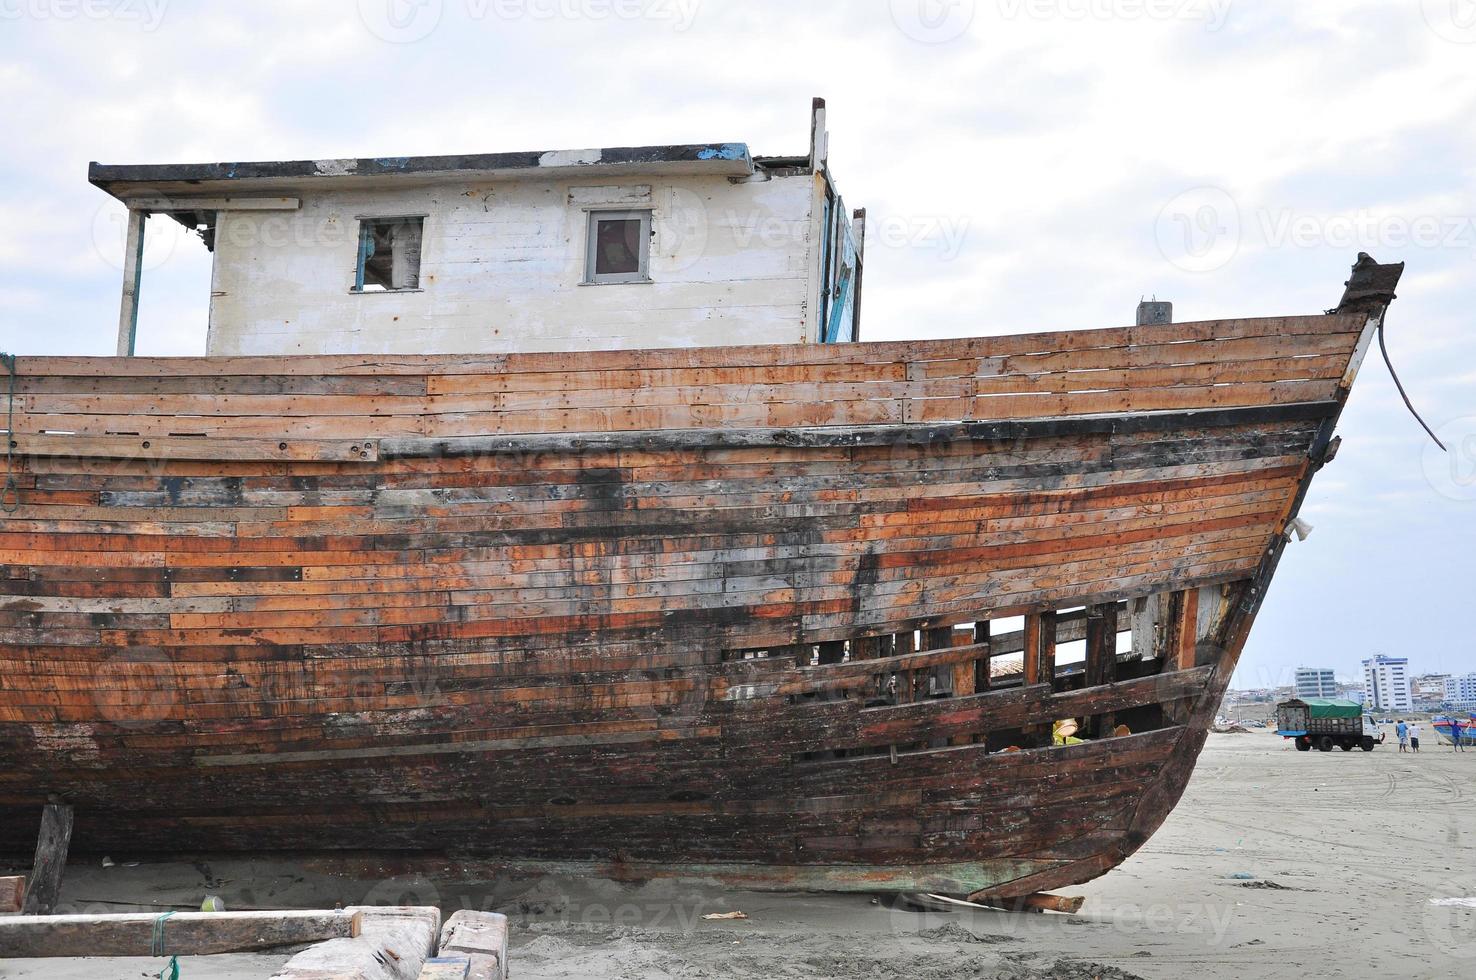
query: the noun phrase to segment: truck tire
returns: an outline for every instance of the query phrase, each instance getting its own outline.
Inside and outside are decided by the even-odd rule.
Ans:
[[[1355,745],[1352,741],[1344,740],[1339,743],[1339,747],[1346,752],[1352,751],[1355,747]]]
[[[1376,742],[1372,737],[1367,735],[1362,737],[1361,746],[1362,750],[1366,752],[1371,752],[1375,748]]]
[[[1310,751],[1311,745],[1309,738],[1306,736],[1299,736],[1294,739],[1294,743],[1297,751],[1302,752]]]
[[[1318,750],[1322,752],[1328,752],[1332,751],[1334,744],[1333,740],[1331,736],[1324,735],[1320,737],[1317,743]]]

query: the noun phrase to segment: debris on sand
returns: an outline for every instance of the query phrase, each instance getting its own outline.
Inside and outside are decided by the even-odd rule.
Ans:
[[[1117,968],[1094,963],[1061,960],[1046,970],[1037,970],[1024,967],[1018,967],[1006,972],[996,974],[992,980],[1145,980],[1140,976]]]
[[[962,943],[999,944],[1018,942],[1015,937],[995,934],[977,934],[954,921],[935,928],[922,930],[917,933],[919,938],[935,942],[940,941]]]

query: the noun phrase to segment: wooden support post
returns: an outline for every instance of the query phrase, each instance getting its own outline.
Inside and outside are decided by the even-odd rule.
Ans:
[[[1116,680],[1117,603],[1109,603],[1087,607],[1086,634],[1086,684],[1093,687],[1111,684]],[[1087,728],[1090,737],[1099,738],[1110,736],[1115,726],[1115,713],[1108,712],[1093,717]]]
[[[953,693],[952,668],[940,667],[927,671],[923,682],[925,695],[929,696]],[[949,649],[952,645],[952,627],[926,629],[922,633],[922,647],[924,651],[935,651]]]
[[[161,925],[158,912],[104,915],[25,916],[0,918],[0,959],[104,956],[141,957],[156,955],[155,936],[162,929],[164,955],[209,955],[258,951],[359,935],[361,918],[353,912],[185,912],[170,914]]]
[[[22,877],[0,877],[0,914],[17,913],[22,911],[26,889],[26,879]]]
[[[904,671],[897,672],[896,700],[899,704],[910,703],[914,700],[913,683],[913,671]],[[912,631],[895,634],[893,649],[893,656],[905,656],[915,652],[915,637]]]
[[[1145,661],[1156,660],[1161,654],[1162,644],[1160,638],[1167,595],[1162,592],[1134,598],[1128,605],[1133,658]]]
[[[124,257],[123,279],[117,347],[117,357],[133,357],[135,352],[145,232],[148,214],[145,210],[129,208]]]
[[[1177,605],[1177,617],[1174,625],[1175,647],[1173,659],[1173,670],[1188,670],[1196,667],[1197,649],[1197,633],[1199,602],[1199,590],[1192,589],[1176,593]]]
[[[986,620],[975,623],[974,632],[974,640],[975,644],[983,647],[976,662],[975,681],[975,691],[980,692],[988,691],[991,687],[992,673],[991,650],[991,623]]]
[[[1023,644],[1024,686],[1029,687],[1040,684],[1053,685],[1054,677],[1056,646],[1056,615],[1053,610],[1039,613],[1027,614],[1024,619]],[[1037,745],[1048,745],[1050,741],[1050,726],[1054,719],[1047,719],[1042,723],[1026,726],[1025,733],[1028,740]]]
[[[471,962],[468,980],[507,980],[508,919],[504,914],[463,911],[455,913],[449,918],[440,935],[440,952],[442,956],[467,956]]]
[[[47,804],[43,809],[33,867],[23,909],[25,915],[49,915],[55,908],[67,859],[73,824],[73,812],[71,807],[63,804]]]

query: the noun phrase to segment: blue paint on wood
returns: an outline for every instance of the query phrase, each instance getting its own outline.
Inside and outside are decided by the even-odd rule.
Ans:
[[[717,147],[710,147],[700,150],[697,155],[700,160],[745,160],[748,156],[748,148],[746,144],[740,143],[727,143]]]

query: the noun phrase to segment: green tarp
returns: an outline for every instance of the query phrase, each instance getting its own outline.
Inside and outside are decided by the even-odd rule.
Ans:
[[[1317,719],[1332,719],[1359,718],[1363,712],[1362,706],[1357,702],[1346,700],[1308,698],[1303,701],[1308,705],[1310,718]]]

